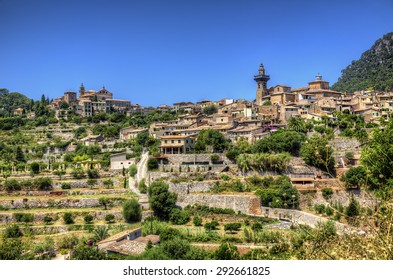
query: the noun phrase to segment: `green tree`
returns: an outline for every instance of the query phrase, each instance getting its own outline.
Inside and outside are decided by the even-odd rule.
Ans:
[[[237,231],[241,228],[241,224],[239,223],[228,223],[224,225],[224,230],[227,231],[231,231],[229,232],[233,233],[233,231]]]
[[[112,214],[107,214],[105,217],[105,221],[108,223],[114,223],[115,221],[115,216]]]
[[[73,217],[72,214],[73,213],[67,212],[63,214],[63,220],[65,224],[70,224],[74,223]]]
[[[73,260],[105,260],[107,259],[106,254],[105,252],[100,250],[93,246],[89,246],[84,244],[80,244],[72,251],[71,258]]]
[[[125,220],[125,221],[130,223],[133,222],[137,222],[141,220],[142,214],[142,209],[140,205],[136,199],[130,199],[132,200],[127,200],[123,205],[123,216]]]
[[[366,183],[367,179],[367,175],[366,170],[361,166],[357,166],[359,167],[351,167],[346,173],[342,175],[341,180],[342,181],[344,182],[346,187],[349,188],[356,188],[360,187]]]
[[[84,216],[84,220],[86,224],[88,224],[92,223],[92,222],[94,218],[91,214],[87,214]]]
[[[203,113],[206,115],[212,115],[216,113],[217,113],[218,109],[218,108],[213,104],[211,105],[206,106],[203,110]]]
[[[227,242],[223,243],[222,243],[218,249],[214,252],[214,259],[219,260],[238,260],[240,259],[240,255],[237,249],[237,247]]]
[[[175,207],[177,199],[177,194],[169,191],[169,185],[162,181],[154,181],[150,186],[148,191],[149,195],[149,203],[151,208],[156,216],[164,220],[168,220],[171,212]]]
[[[310,138],[307,141],[302,147],[300,153],[306,164],[314,166],[329,173],[331,175],[335,175],[335,166],[334,168],[335,162],[333,156],[333,148],[328,144],[328,140],[326,138],[314,135]]]
[[[66,171],[62,169],[56,169],[58,170],[54,170],[53,173],[54,175],[59,176],[59,180],[61,180],[62,176],[64,176],[66,173]]]
[[[147,163],[148,169],[149,170],[154,170],[158,169],[159,165],[157,159],[155,158],[149,158]]]
[[[202,218],[201,218],[197,215],[195,215],[193,219],[193,224],[196,226],[202,226]]]
[[[130,176],[134,178],[137,173],[137,168],[136,164],[132,164],[131,166],[130,164],[129,171]]]
[[[23,152],[21,147],[19,146],[17,146],[16,151],[16,153],[15,158],[17,162],[26,162],[26,160]]]

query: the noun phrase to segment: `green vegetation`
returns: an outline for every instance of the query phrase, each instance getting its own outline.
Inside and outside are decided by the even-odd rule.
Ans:
[[[132,199],[127,201],[123,204],[123,216],[126,222],[130,223],[133,222],[137,222],[141,220],[142,211],[141,207],[136,199]]]
[[[271,177],[266,177],[262,179],[255,185],[252,187],[256,190],[255,194],[261,197],[261,202],[263,206],[268,206],[276,208],[297,208],[299,204],[299,193],[297,189],[292,185],[290,179],[285,176],[280,176],[275,179]]]
[[[386,91],[393,90],[393,73],[391,69],[393,64],[393,59],[391,54],[393,49],[393,33],[387,33],[382,38],[377,40],[371,48],[362,54],[360,59],[353,61],[346,69],[342,70],[342,76],[338,79],[337,83],[332,86],[333,89],[344,92],[351,92],[370,89],[373,90]]]
[[[333,156],[333,148],[328,144],[328,140],[327,138],[314,135],[308,139],[306,143],[301,147],[300,153],[306,164],[313,166],[325,171],[329,174],[333,176],[335,173],[335,166],[334,168],[335,162]]]
[[[155,216],[159,217],[159,218],[164,220],[168,220],[171,212],[175,207],[177,199],[177,194],[172,192],[168,192],[169,185],[162,181],[154,181],[150,186],[148,191],[149,197],[149,203],[151,208],[154,212]]]
[[[213,152],[221,152],[225,150],[228,146],[228,140],[226,140],[224,136],[220,131],[216,130],[209,129],[205,130],[205,129],[198,134],[196,143],[194,148],[196,153],[203,153],[207,151],[208,149]]]

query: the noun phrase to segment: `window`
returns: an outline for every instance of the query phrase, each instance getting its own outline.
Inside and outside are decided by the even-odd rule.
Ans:
[[[174,142],[174,140],[171,140],[172,145]]]
[[[178,140],[178,143],[181,143],[181,140]]]
[[[167,143],[167,140],[165,140],[165,143]]]

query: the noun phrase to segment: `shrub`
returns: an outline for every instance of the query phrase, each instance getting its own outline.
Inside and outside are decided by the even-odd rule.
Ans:
[[[141,220],[142,210],[140,205],[136,199],[130,199],[132,200],[127,200],[123,205],[123,215],[124,219],[128,222],[137,222]]]
[[[333,207],[332,209],[330,206],[328,206],[325,208],[325,212],[327,216],[332,216],[334,213]]]
[[[3,234],[4,238],[17,238],[23,236],[23,234],[18,225],[14,224],[13,225],[6,227]]]
[[[115,220],[115,216],[112,214],[107,214],[105,217],[105,221],[108,223],[113,223]]]
[[[197,215],[195,215],[193,219],[193,224],[196,226],[202,226],[202,219]]]
[[[48,177],[43,177],[35,179],[33,183],[34,187],[38,189],[39,190],[51,190],[52,188],[52,179]]]
[[[325,205],[323,204],[317,204],[313,206],[315,207],[314,208],[317,213],[321,214],[325,212]]]
[[[67,212],[63,214],[63,220],[65,223],[66,224],[70,224],[74,223],[74,221],[71,213]]]
[[[108,179],[103,181],[103,185],[107,188],[108,188],[112,187],[114,183],[113,182],[111,179]]]
[[[216,230],[219,224],[217,221],[210,221],[212,222],[205,223],[204,228],[207,230]]]
[[[87,170],[88,178],[90,179],[99,178],[99,170],[97,169],[89,169]]]
[[[138,188],[140,192],[145,194],[146,192],[147,194],[148,188],[145,182],[145,178],[142,178],[139,183],[138,186]]]
[[[157,159],[153,158],[149,158],[147,163],[148,167],[148,170],[154,170],[158,169],[159,165]]]
[[[213,154],[213,156],[212,154],[210,158],[213,163],[218,161],[219,159],[219,155],[215,154]]]
[[[325,199],[326,200],[330,199],[332,197],[333,193],[333,192],[332,188],[327,187],[325,188],[324,188],[320,191],[322,191],[322,194]]]
[[[37,162],[32,162],[30,165],[30,170],[31,170],[33,174],[39,174],[40,172],[40,164]]]
[[[359,202],[352,197],[351,198],[349,204],[346,208],[345,210],[345,214],[349,217],[354,217],[359,215],[360,213],[360,207]]]
[[[87,214],[84,216],[84,220],[86,224],[88,224],[92,223],[93,219],[93,216],[91,214]]]
[[[219,260],[236,260],[240,259],[240,255],[238,251],[237,252],[237,247],[227,242],[223,243],[222,243],[218,249],[214,252],[214,259]]]
[[[83,168],[79,167],[77,168],[73,168],[71,173],[74,178],[76,179],[80,179],[85,177],[85,170],[84,172]]]
[[[71,184],[69,183],[62,183],[61,188],[64,189],[71,189]]]
[[[3,185],[6,191],[10,192],[11,191],[16,191],[21,189],[21,187],[18,181],[14,179],[10,180],[5,181]]]
[[[14,213],[13,216],[16,222],[20,222],[27,223],[33,222],[34,218],[34,214],[28,213]]]
[[[50,224],[53,220],[53,218],[51,216],[47,215],[44,217],[44,223],[46,224]]]
[[[129,168],[129,172],[130,176],[134,178],[137,173],[137,168],[136,164],[132,164]]]
[[[224,230],[227,231],[234,232],[232,231],[237,231],[241,228],[241,224],[239,223],[229,223],[224,225]]]
[[[176,225],[183,225],[187,223],[190,219],[190,215],[188,211],[177,209],[179,208],[173,208],[169,216],[169,221]]]

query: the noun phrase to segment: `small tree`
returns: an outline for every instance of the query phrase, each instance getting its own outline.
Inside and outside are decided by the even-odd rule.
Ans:
[[[51,216],[47,215],[44,217],[44,223],[46,224],[50,224],[53,220],[53,218]]]
[[[127,223],[128,222],[137,222],[141,220],[142,214],[142,209],[140,205],[136,199],[130,199],[132,200],[127,200],[123,205],[123,216]]]
[[[37,162],[32,162],[30,165],[30,169],[32,173],[36,175],[40,173],[40,164]]]
[[[241,228],[241,224],[239,223],[227,223],[229,224],[225,224],[224,229],[226,231],[231,231],[229,232],[233,233],[233,231],[237,231]]]
[[[114,223],[115,220],[115,216],[112,214],[107,214],[105,217],[105,221],[108,223]]]
[[[210,221],[212,222],[205,223],[204,228],[209,231],[212,230],[216,230],[219,224],[217,221]]]
[[[87,174],[88,172],[88,178],[92,179],[97,178],[99,178],[99,170],[97,169],[88,169]]]
[[[86,224],[88,224],[92,223],[93,219],[93,216],[91,214],[87,214],[84,216],[84,220]]]
[[[162,181],[154,181],[149,188],[149,203],[156,216],[164,220],[168,220],[171,212],[173,208],[175,208],[176,203],[177,199],[177,194],[173,192],[169,192],[169,185]]]
[[[66,174],[66,171],[62,169],[58,169],[54,171],[53,172],[54,175],[59,176],[59,180],[61,180],[62,176]]]
[[[3,235],[4,238],[16,238],[24,236],[18,225],[14,224],[5,228]]]
[[[132,164],[129,168],[129,172],[130,176],[134,178],[137,173],[137,168],[136,164]]]
[[[140,192],[145,194],[146,192],[147,194],[147,190],[148,188],[145,182],[146,182],[145,178],[142,178],[139,183],[138,186],[138,188]]]
[[[193,224],[196,226],[202,226],[202,218],[201,218],[197,215],[195,215],[193,219]]]
[[[100,197],[99,200],[99,204],[103,206],[105,211],[106,209],[107,211],[107,207],[109,202],[107,198],[105,197]]]
[[[90,186],[90,190],[91,189],[96,185],[97,185],[97,180],[93,179],[88,179],[86,183]]]
[[[153,158],[149,158],[147,163],[148,167],[148,170],[154,170],[158,169],[159,165],[157,159]]]
[[[74,223],[74,222],[73,218],[72,213],[67,212],[63,214],[63,220],[65,223],[66,224],[70,224]]]
[[[214,252],[214,259],[219,260],[236,260],[240,259],[240,255],[238,251],[237,252],[237,247],[227,242],[226,243],[222,243],[218,249]]]
[[[107,188],[113,187],[114,184],[112,180],[110,179],[105,180],[103,181],[103,185]]]

